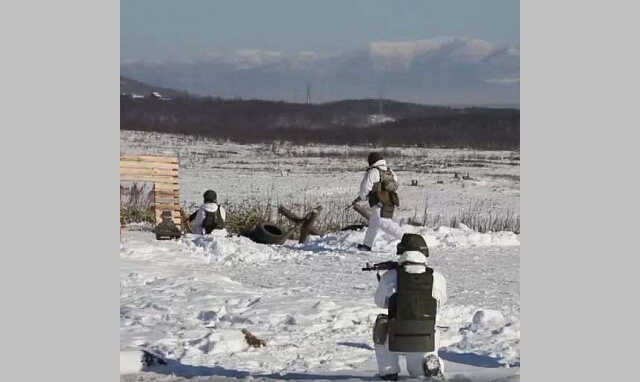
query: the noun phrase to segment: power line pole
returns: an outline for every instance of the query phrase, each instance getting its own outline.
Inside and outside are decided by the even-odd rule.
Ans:
[[[311,90],[310,85],[308,82],[306,85],[306,91],[307,97],[306,101],[308,105],[309,104],[311,103],[311,99],[310,92]]]

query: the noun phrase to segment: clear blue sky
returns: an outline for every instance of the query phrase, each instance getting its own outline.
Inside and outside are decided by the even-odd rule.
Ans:
[[[292,52],[307,50],[328,53],[366,48],[371,41],[387,40],[392,41],[416,40],[442,36],[466,36],[496,42],[519,43],[519,0],[318,0],[192,0],[188,1],[148,0],[121,0],[121,59],[141,59],[200,58],[208,51],[220,49],[265,49]]]

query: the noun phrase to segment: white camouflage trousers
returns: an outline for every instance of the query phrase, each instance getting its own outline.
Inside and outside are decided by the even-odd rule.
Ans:
[[[407,353],[391,352],[388,348],[389,341],[387,336],[387,339],[384,345],[374,344],[379,375],[382,376],[392,374],[400,373],[399,358],[401,355],[406,357],[407,370],[411,377],[415,377],[424,376],[423,361],[428,355],[433,354],[438,355],[437,351],[423,353],[415,352]],[[435,348],[438,349],[439,345],[439,334],[436,329],[435,338]],[[440,358],[440,368],[443,374],[444,372],[444,364]]]
[[[363,243],[372,249],[378,232],[381,230],[390,235],[400,240],[404,233],[399,225],[391,219],[380,217],[380,207],[374,207],[371,211],[371,215],[369,219],[368,226]]]

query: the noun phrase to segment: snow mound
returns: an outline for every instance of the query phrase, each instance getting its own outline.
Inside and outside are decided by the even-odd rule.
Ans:
[[[505,325],[505,319],[501,312],[493,310],[478,310],[473,316],[471,325],[470,329],[474,332],[485,329],[493,330]]]
[[[239,236],[228,236],[226,230],[220,230],[208,235],[199,235],[187,234],[180,239],[180,243],[196,254],[206,257],[207,261],[220,263],[223,265],[229,265],[237,263],[262,263],[272,261],[285,260],[289,257],[284,253],[273,246],[260,244],[256,243],[245,237]]]
[[[197,318],[207,325],[215,324],[217,322],[226,315],[226,310],[223,305],[220,309],[216,310],[202,310],[198,313]]]
[[[131,374],[141,372],[143,368],[142,361],[142,352],[138,350],[129,350],[127,351],[120,351],[120,374]]]
[[[520,366],[520,323],[519,319],[514,317],[508,320],[499,312],[494,310],[479,310],[474,313],[471,323],[458,331],[462,338],[459,341],[442,349],[447,352],[469,355],[483,356],[495,360],[496,363],[506,366]]]
[[[442,226],[436,229],[406,225],[400,226],[393,222],[396,226],[391,234],[381,230],[374,244],[373,250],[376,252],[395,253],[397,244],[403,233],[416,233],[422,235],[430,248],[447,247],[461,248],[470,247],[497,247],[520,246],[519,235],[512,232],[492,232],[482,233],[474,231],[463,225],[459,228],[453,228]],[[337,251],[354,252],[356,245],[363,242],[366,229],[354,231],[331,232],[322,237],[313,236],[304,244],[292,244],[287,247],[312,252],[333,252]]]
[[[223,353],[230,353],[246,351],[249,347],[248,343],[246,341],[243,333],[239,330],[222,330],[211,334],[209,338],[209,344],[212,353],[216,354]]]
[[[132,231],[151,232],[154,230],[155,226],[153,223],[149,222],[132,222],[126,224],[125,227],[127,230]]]
[[[454,228],[442,226],[436,229],[408,225],[398,226],[397,231],[404,233],[414,233],[422,235],[426,239],[428,247],[456,247],[519,246],[520,242],[519,235],[512,232],[503,231],[482,233],[474,231],[463,225],[459,228]],[[330,247],[333,243],[337,249],[354,245],[354,243],[361,243],[364,238],[364,230],[359,231],[349,231],[326,235],[322,243],[315,244],[320,247]],[[390,251],[395,252],[395,247],[400,237],[396,234],[393,235],[382,232],[379,236],[374,245],[374,250]]]
[[[482,233],[474,231],[465,226],[461,228],[453,228],[442,226],[434,230],[427,229],[415,232],[424,235],[428,245],[437,247],[441,246],[450,247],[473,247],[496,246],[520,246],[519,235],[512,232],[492,232]]]
[[[307,243],[301,244],[290,242],[284,245],[267,245],[256,243],[246,237],[229,235],[226,230],[218,230],[206,235],[185,234],[177,243],[195,255],[205,258],[208,263],[214,262],[220,265],[235,265],[243,263],[260,264],[277,261],[288,261],[294,259],[300,254],[300,250],[315,253],[322,253],[332,256],[340,256],[346,253],[357,252],[356,245],[363,242],[366,229],[354,231],[331,232],[324,236],[311,236]],[[516,246],[520,245],[519,235],[509,232],[493,232],[481,233],[474,231],[463,225],[459,228],[452,228],[442,226],[436,229],[406,225],[401,226],[392,221],[393,227],[386,232],[380,232],[373,249],[376,252],[395,253],[397,244],[403,233],[413,233],[422,234],[430,248],[447,247],[461,248],[470,247],[487,247]]]

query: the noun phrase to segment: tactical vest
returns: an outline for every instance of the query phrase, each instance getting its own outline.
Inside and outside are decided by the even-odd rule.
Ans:
[[[210,234],[214,229],[224,229],[224,221],[221,216],[220,205],[215,212],[205,211],[205,217],[202,223],[202,227],[206,234]]]
[[[372,207],[382,203],[381,212],[381,217],[388,218],[392,218],[395,207],[399,206],[399,200],[397,192],[397,185],[390,170],[384,171],[378,167],[371,167],[368,169],[378,169],[380,180],[373,184],[372,190],[369,192],[368,197],[369,205]],[[385,189],[388,187],[394,188],[392,190]]]
[[[430,352],[435,350],[435,323],[437,311],[437,300],[432,297],[433,279],[433,269],[427,267],[425,273],[407,273],[402,266],[396,269],[397,275],[397,292],[391,296],[389,303],[389,350],[396,352]]]

